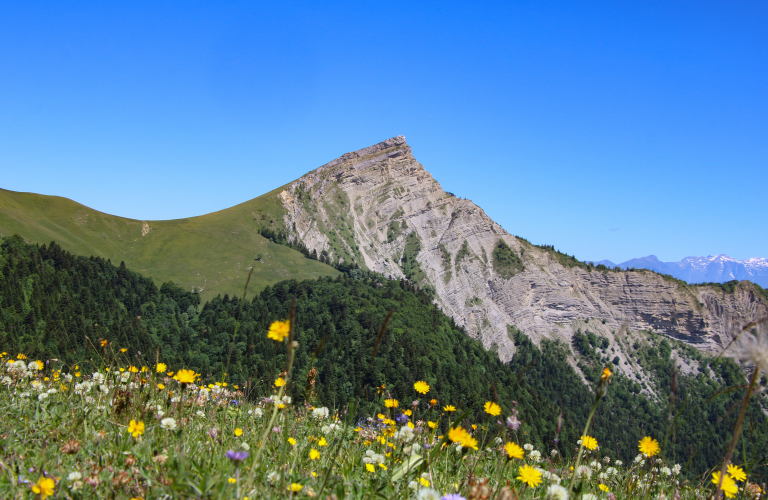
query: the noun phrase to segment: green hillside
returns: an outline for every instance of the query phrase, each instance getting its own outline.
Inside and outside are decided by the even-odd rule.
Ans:
[[[56,241],[62,248],[75,254],[102,257],[118,264],[123,260],[128,267],[154,279],[158,284],[172,280],[187,290],[200,289],[203,301],[222,293],[241,295],[249,265],[256,264],[250,288],[255,291],[282,280],[313,278],[338,275],[338,271],[328,265],[306,258],[299,252],[270,241],[258,233],[259,228],[282,229],[282,207],[277,197],[278,189],[228,209],[192,218],[162,221],[142,221],[124,218],[103,213],[62,197],[17,192],[0,189],[0,237],[18,233],[28,242],[41,244]],[[263,257],[256,262],[259,253]]]
[[[404,281],[388,280],[381,275],[356,269],[335,278],[280,282],[242,300],[224,295],[201,305],[200,297],[167,283],[160,286],[123,266],[112,265],[99,258],[75,257],[56,245],[30,246],[13,237],[0,240],[0,350],[15,358],[18,352],[33,360],[57,359],[70,366],[79,365],[85,375],[105,366],[153,366],[158,356],[172,371],[184,367],[202,373],[204,382],[220,381],[225,370],[227,382],[241,387],[252,400],[270,392],[273,381],[286,366],[286,343],[277,344],[265,336],[271,322],[288,318],[292,299],[296,300],[294,334],[298,343],[291,382],[285,388],[297,404],[307,400],[341,410],[355,404],[354,422],[382,411],[378,388],[385,384],[387,393],[407,406],[415,381],[427,381],[440,407],[449,404],[470,412],[472,421],[485,420],[484,402],[496,400],[505,416],[519,415],[518,437],[545,451],[559,444],[562,456],[571,457],[595,397],[591,391],[609,361],[600,358],[593,347],[601,340],[589,332],[576,336],[573,346],[545,340],[539,347],[517,330],[509,330],[518,351],[511,362],[503,363],[439,310],[427,295]],[[642,436],[653,436],[665,445],[661,456],[684,466],[684,475],[702,474],[722,459],[747,381],[734,361],[708,357],[672,340],[647,332],[635,347],[638,360],[652,375],[650,383],[658,398],[649,398],[638,381],[615,372],[608,392],[598,407],[591,430],[601,447],[600,453],[631,464]],[[735,455],[737,463],[763,461],[768,441],[764,394],[752,397],[741,444]],[[687,351],[695,355],[699,370],[675,373],[675,366]],[[591,384],[586,387],[565,358],[574,354]],[[381,338],[377,336],[389,311],[394,311]],[[317,369],[312,391],[307,382],[311,367]],[[556,428],[560,414],[563,428]],[[751,472],[762,476],[761,467]],[[444,420],[440,432],[448,430]]]

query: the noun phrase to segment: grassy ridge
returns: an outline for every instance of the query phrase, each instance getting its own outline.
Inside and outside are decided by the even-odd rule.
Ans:
[[[250,287],[254,291],[283,280],[296,278],[301,279],[339,275],[335,269],[317,261],[307,259],[298,252],[268,240],[257,233],[260,227],[282,228],[282,207],[277,196],[282,187],[266,194],[227,209],[192,218],[163,221],[142,221],[124,218],[103,213],[62,197],[17,192],[0,189],[0,237],[18,233],[28,242],[44,244],[55,240],[64,249],[76,254],[98,256],[118,263],[124,260],[128,267],[154,279],[158,284],[171,280],[188,290],[200,288],[203,301],[220,294],[240,294],[249,268],[260,253],[264,256],[256,265]]]

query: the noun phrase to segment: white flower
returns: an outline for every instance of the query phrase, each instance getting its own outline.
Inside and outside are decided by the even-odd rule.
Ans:
[[[526,444],[525,444],[523,448],[527,451],[531,452],[534,448],[532,444],[528,443]]]
[[[558,450],[554,449],[552,449],[550,453],[553,458],[558,455]]]
[[[82,479],[82,475],[79,471],[76,471],[69,473],[68,478],[69,481],[77,481]]]
[[[33,380],[30,384],[31,387],[36,390],[40,390],[42,387],[42,383],[38,380]]]
[[[680,464],[676,464],[672,469],[672,473],[675,475],[677,475],[679,474],[681,470],[681,466]]]
[[[590,479],[592,475],[592,470],[589,466],[581,465],[574,472],[574,478],[581,479]]]
[[[499,436],[497,436],[494,440],[494,445],[499,445],[503,443],[503,439]]]
[[[160,410],[158,410],[157,413],[157,417],[161,419],[164,417],[165,413],[164,411]]]
[[[197,416],[201,418],[203,418],[205,417],[205,413],[203,411],[199,410],[196,413]]]
[[[765,373],[768,368],[768,337],[765,333],[765,329],[760,329],[756,335],[750,332],[744,332],[740,335],[738,343],[734,347],[734,355],[741,361],[748,364],[753,364],[759,369]]]
[[[615,475],[618,472],[616,468],[612,467],[608,467],[606,470],[606,474],[609,476]]]
[[[528,455],[529,458],[535,462],[539,462],[541,459],[541,453],[537,450],[532,450]]]
[[[598,479],[602,482],[606,481],[608,478],[609,477],[607,473],[603,472],[602,472],[597,475]]]
[[[595,460],[594,460],[590,463],[590,467],[594,470],[597,471],[601,470],[601,464]]]
[[[47,391],[48,394],[54,394],[58,392],[57,389],[53,388],[52,388]]]
[[[37,362],[35,361],[31,361],[27,366],[27,370],[32,371],[39,371],[40,368]]]
[[[424,487],[417,492],[416,497],[419,500],[440,500],[441,496],[439,492],[433,489],[428,487]]]
[[[331,424],[322,426],[321,430],[324,434],[328,434],[339,429],[339,425],[334,423]]]
[[[328,417],[329,413],[329,411],[327,407],[322,407],[320,408],[315,408],[312,413],[314,418],[319,419],[317,420],[322,420]]]
[[[4,378],[3,376],[2,383],[4,385],[9,385],[12,383],[12,379],[10,377],[6,376]]]
[[[171,402],[176,403],[180,402],[180,397],[176,396],[178,397],[173,397],[171,400]]]
[[[103,383],[105,379],[105,377],[102,373],[98,372],[96,372],[92,374],[92,378],[94,382],[99,383]]]
[[[415,480],[413,480],[409,482],[408,487],[409,488],[413,490],[417,490],[419,485],[418,484]]]
[[[598,497],[595,495],[590,493],[586,493],[581,496],[582,500],[598,500]]]
[[[247,442],[242,442],[240,446],[243,449],[247,451],[251,448],[250,447]]]
[[[641,455],[637,455],[634,460],[635,463],[639,463],[643,460],[644,456],[643,454],[639,454]]]
[[[64,373],[64,377],[67,381],[71,381],[73,378],[73,377],[70,373],[66,373],[65,375]]]
[[[413,429],[407,426],[403,426],[396,432],[394,438],[402,441],[409,442],[414,439],[414,433]]]
[[[539,469],[541,473],[543,478],[554,484],[560,484],[561,480],[561,478],[555,474],[551,472],[544,470]]]
[[[95,400],[94,398],[90,396],[86,396],[85,399],[86,404],[92,404],[96,401]]]
[[[283,404],[290,404],[292,400],[290,396],[284,395],[281,400]]]
[[[41,401],[45,400],[49,395],[48,393],[42,393],[38,395],[38,400]]]
[[[275,483],[279,478],[278,472],[276,471],[272,471],[274,472],[270,472],[267,476],[267,478],[270,483]]]
[[[623,466],[623,461],[619,460],[616,460],[615,463],[616,466],[619,467]]]
[[[547,489],[547,499],[552,500],[568,500],[568,493],[567,489],[563,487],[558,484],[551,484]]]
[[[126,383],[129,379],[131,376],[130,372],[122,372],[121,377],[121,381],[122,383]]]
[[[256,408],[248,411],[248,414],[258,418],[262,417],[263,413],[262,409],[260,408]]]
[[[177,428],[177,424],[175,419],[170,417],[169,418],[165,418],[161,420],[161,427],[164,429],[169,430],[173,430]]]
[[[603,462],[606,464],[609,464],[611,460],[610,457],[606,456],[603,458]]]

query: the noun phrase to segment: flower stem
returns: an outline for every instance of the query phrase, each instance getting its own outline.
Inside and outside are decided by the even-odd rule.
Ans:
[[[596,410],[596,408],[601,398],[596,398],[588,418],[582,435],[580,447],[578,452],[576,464],[574,466],[573,474],[572,474],[568,492],[568,498],[571,497],[577,471],[581,460],[582,454],[584,447],[584,437],[588,436],[588,431],[593,416]]]
[[[758,366],[755,366],[744,402],[735,426],[733,439],[721,468],[718,484],[713,498],[718,498],[720,493],[725,475],[740,434],[743,421],[747,406],[755,384],[760,371]]]

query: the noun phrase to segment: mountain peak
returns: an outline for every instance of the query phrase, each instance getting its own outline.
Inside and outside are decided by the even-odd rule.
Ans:
[[[402,134],[373,145],[356,151],[346,153],[340,157],[319,167],[315,172],[320,172],[340,166],[349,166],[355,163],[355,168],[359,168],[377,163],[385,156],[394,157],[411,155],[411,150]]]

